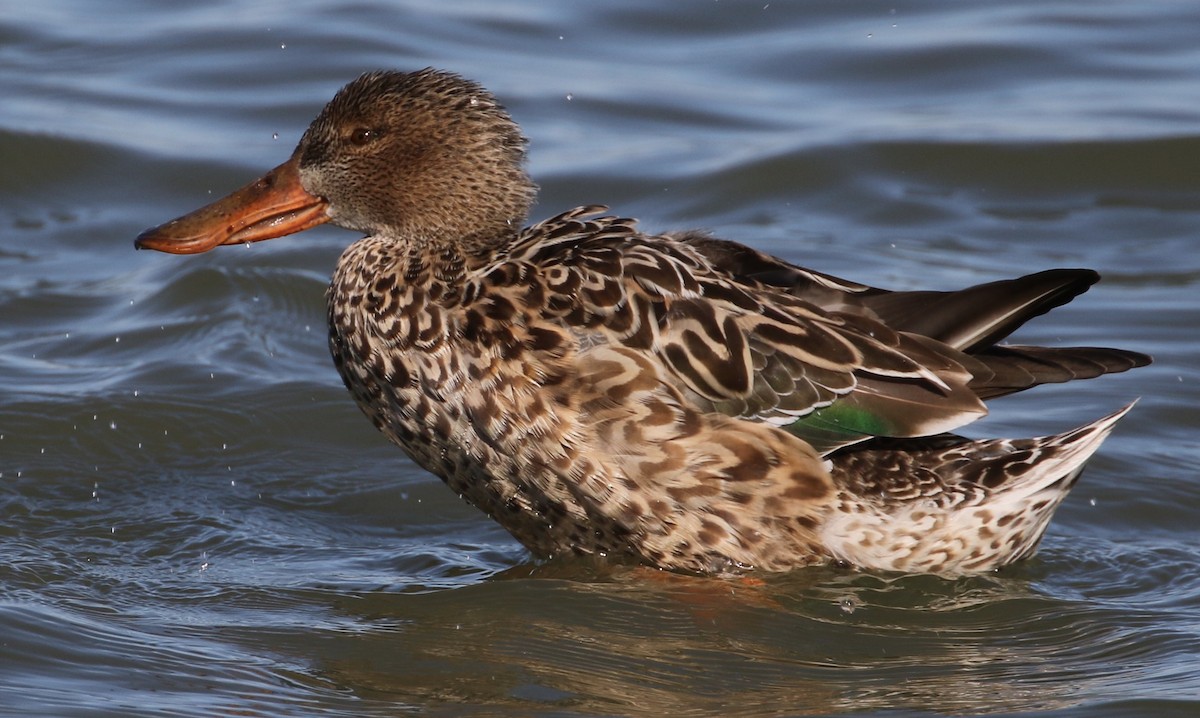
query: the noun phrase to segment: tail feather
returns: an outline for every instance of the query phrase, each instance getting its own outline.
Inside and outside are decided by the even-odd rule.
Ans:
[[[1063,434],[1032,439],[975,441],[948,435],[918,439],[869,442],[832,456],[831,473],[841,493],[841,506],[824,525],[821,538],[837,558],[860,566],[888,570],[960,574],[992,570],[1033,554],[1053,514],[1083,470],[1084,465],[1131,407],[1132,403],[1096,421]]]

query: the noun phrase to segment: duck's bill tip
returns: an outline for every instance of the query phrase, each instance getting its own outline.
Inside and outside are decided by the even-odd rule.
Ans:
[[[294,157],[250,184],[213,203],[141,233],[134,241],[136,249],[149,249],[176,254],[194,254],[208,251],[220,245],[255,242],[300,232],[328,221],[327,201],[307,192],[299,181],[298,158]]]
[[[135,249],[148,249],[175,254],[192,254],[205,252],[223,243],[220,237],[214,233],[189,235],[179,230],[176,224],[187,219],[186,216],[147,230],[138,235],[134,242]]]

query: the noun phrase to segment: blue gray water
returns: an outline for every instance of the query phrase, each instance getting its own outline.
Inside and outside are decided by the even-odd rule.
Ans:
[[[0,714],[13,716],[424,715],[449,716],[1023,714],[1069,717],[1200,715],[1200,427],[1196,332],[1200,331],[1200,4],[1180,2],[764,2],[629,0],[614,2],[210,2],[192,8],[143,0],[7,2],[0,25]],[[237,187],[286,158],[309,120],[338,87],[367,68],[452,68],[500,94],[533,141],[530,167],[543,188],[537,218],[580,203],[605,203],[657,230],[700,226],[811,267],[882,286],[952,288],[1055,266],[1094,266],[1104,283],[1019,334],[1023,342],[1108,344],[1151,352],[1157,364],[1125,375],[1040,390],[999,402],[978,435],[1032,435],[1067,429],[1141,396],[1061,510],[1036,559],[995,575],[956,581],[818,569],[772,578],[761,586],[667,577],[570,562],[536,565],[507,535],[388,445],[351,404],[325,353],[322,292],[332,266],[353,235],[335,228],[190,258],[132,251],[135,234]]]

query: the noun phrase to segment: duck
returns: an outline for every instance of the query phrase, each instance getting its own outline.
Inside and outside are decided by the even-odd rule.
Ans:
[[[987,414],[986,401],[1044,384],[1096,377],[1150,364],[1146,354],[1113,348],[1007,344],[1016,328],[1084,293],[1100,276],[1090,269],[1052,269],[953,291],[887,290],[821,273],[698,229],[654,234],[600,205],[578,207],[527,226],[537,189],[526,169],[527,138],[498,99],[478,83],[451,72],[428,68],[414,72],[374,71],[352,80],[317,114],[287,161],[223,199],[141,233],[135,247],[182,255],[276,238],[328,223],[365,235],[341,253],[327,291],[328,342],[335,366],[354,400],[376,428],[420,466],[498,523],[539,560],[578,554],[701,576],[780,572],[815,565],[954,576],[989,572],[1033,555],[1057,508],[1128,406],[1064,434],[1022,439],[968,439],[953,432]]]

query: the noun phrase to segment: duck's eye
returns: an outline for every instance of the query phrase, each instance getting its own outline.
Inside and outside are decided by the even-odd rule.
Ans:
[[[377,137],[377,132],[369,128],[363,127],[355,129],[351,134],[349,139],[352,144],[359,147],[367,145]]]

